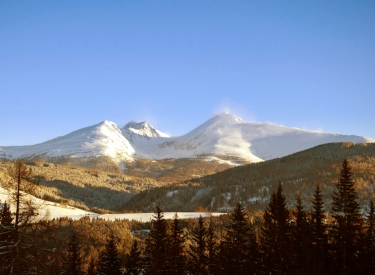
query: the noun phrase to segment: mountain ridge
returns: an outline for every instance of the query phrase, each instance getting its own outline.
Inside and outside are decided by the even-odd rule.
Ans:
[[[253,122],[246,122],[233,114],[223,113],[213,117],[184,135],[171,137],[155,128],[150,124],[144,121],[140,122],[131,121],[121,128],[116,123],[106,120],[100,123],[74,131],[66,135],[55,138],[42,143],[26,146],[6,146],[0,147],[0,159],[16,159],[20,158],[29,159],[40,157],[48,159],[61,157],[82,158],[108,157],[119,163],[133,162],[138,158],[158,160],[163,159],[196,158],[216,159],[220,161],[227,161],[233,157],[241,162],[232,161],[232,166],[242,162],[251,163],[281,157],[322,144],[333,142],[351,142],[358,143],[375,142],[375,139],[352,135],[344,135],[311,131],[269,123]]]

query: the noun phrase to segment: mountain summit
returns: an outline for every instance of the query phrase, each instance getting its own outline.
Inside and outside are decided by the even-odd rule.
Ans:
[[[151,125],[145,121],[137,123],[138,122],[131,121],[125,125],[122,129],[124,133],[131,135],[129,136],[137,135],[143,137],[149,138],[160,137],[169,137],[168,135],[156,129]]]
[[[156,129],[147,122],[129,122],[121,129],[113,122],[107,121],[75,131],[69,134],[38,144],[30,146],[16,146],[0,147],[0,158],[9,159],[42,157],[51,160],[61,157],[78,158],[85,158],[106,156],[117,162],[132,161],[137,158],[154,159],[198,158],[213,159],[232,163],[241,162],[257,162],[281,157],[325,143],[338,142],[351,142],[358,143],[375,142],[375,139],[352,135],[343,135],[327,133],[321,133],[267,123],[247,122],[236,116],[226,113],[215,116],[183,136],[171,137]]]

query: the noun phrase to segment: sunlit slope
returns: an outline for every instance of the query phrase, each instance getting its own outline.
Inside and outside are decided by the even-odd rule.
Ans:
[[[268,161],[235,167],[216,174],[198,179],[194,179],[173,186],[158,188],[140,193],[133,197],[124,205],[124,209],[132,210],[147,211],[158,205],[167,211],[191,211],[200,206],[207,208],[211,211],[228,211],[239,201],[243,202],[248,209],[255,210],[263,209],[271,194],[275,189],[280,180],[283,184],[290,207],[294,202],[295,195],[299,193],[308,206],[316,184],[320,183],[325,201],[329,202],[335,184],[339,178],[340,163],[347,157],[353,168],[354,178],[362,207],[367,205],[370,198],[375,198],[373,186],[375,182],[375,144],[332,143],[319,146],[281,158]],[[329,204],[325,210],[329,211]]]

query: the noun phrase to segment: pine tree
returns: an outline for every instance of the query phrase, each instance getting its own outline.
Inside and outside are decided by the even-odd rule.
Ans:
[[[128,255],[125,268],[126,268],[126,270],[125,274],[128,275],[137,275],[141,274],[141,269],[142,271],[141,264],[141,253],[140,248],[138,244],[138,241],[135,239],[132,244],[131,250],[129,255]]]
[[[360,264],[361,270],[363,274],[369,274],[375,270],[375,208],[372,200],[370,203],[369,208],[366,217],[366,230],[361,236],[361,245]]]
[[[283,194],[283,189],[281,183],[279,183],[277,192],[272,194],[270,201],[264,212],[263,218],[264,220],[261,229],[261,243],[263,255],[263,264],[264,272],[267,273],[283,274],[290,273],[292,258],[291,243],[291,232],[289,211],[286,206],[286,200]]]
[[[353,174],[352,173],[351,168],[347,160],[344,160],[342,164],[341,164],[340,179],[336,186],[337,189],[332,196],[333,200],[332,205],[332,217],[335,219],[331,229],[332,247],[332,251],[333,259],[335,263],[337,271],[343,274],[348,274],[356,270],[358,254],[357,256],[359,235],[362,225],[362,218],[359,211],[360,211],[359,205],[357,202],[357,194],[354,188]]]
[[[300,196],[296,198],[295,210],[293,212],[294,222],[295,220],[292,232],[293,232],[293,257],[294,273],[301,274],[310,274],[311,272],[310,268],[311,258],[311,247],[310,249],[311,237],[310,230],[307,218],[307,214],[304,210]]]
[[[255,230],[255,228],[253,224],[252,225],[251,223],[249,232],[248,257],[248,264],[247,271],[248,269],[248,274],[258,274],[258,273],[260,266],[260,256],[259,245],[257,241]]]
[[[254,257],[257,252],[257,246],[254,232],[251,228],[247,220],[247,214],[242,204],[238,203],[231,214],[231,224],[226,227],[226,236],[224,242],[223,248],[225,252],[221,254],[225,256],[222,260],[223,264],[224,273],[229,274],[248,274],[255,273],[255,269]],[[249,241],[252,240],[252,243]]]
[[[0,248],[2,245],[6,245],[6,242],[10,242],[11,233],[13,228],[12,225],[13,227],[12,220],[13,222],[12,214],[10,210],[10,205],[6,203],[6,200],[2,205],[0,201]],[[1,253],[1,248],[0,251]]]
[[[312,238],[312,269],[315,274],[328,274],[328,239],[326,229],[328,228],[324,222],[325,218],[324,209],[324,205],[320,188],[317,183],[315,191],[312,202],[311,222]]]
[[[113,275],[117,275],[122,274],[121,258],[120,257],[118,252],[117,245],[117,244],[114,236],[112,232],[110,236],[107,240],[104,250],[100,253],[99,260],[97,268],[97,273],[101,275],[111,274]]]
[[[65,262],[65,270],[61,273],[63,274],[70,275],[74,275],[83,274],[81,267],[82,262],[80,253],[81,247],[80,247],[77,239],[75,234],[73,233],[68,244],[68,256],[66,261]]]
[[[174,274],[179,275],[184,273],[186,268],[185,265],[186,260],[185,257],[185,250],[184,246],[185,240],[182,229],[179,222],[177,213],[175,213],[171,229],[171,233],[170,240],[171,238],[170,249],[170,268],[171,266],[170,274]]]
[[[218,265],[219,267],[218,260],[218,255],[217,251],[218,251],[217,239],[212,219],[211,217],[209,226],[207,232],[207,236],[206,241],[207,239],[207,254],[208,274],[211,275],[216,274],[219,272]]]
[[[12,226],[12,220],[13,222],[12,214],[10,210],[10,205],[5,201],[2,205],[0,201],[0,223],[3,227],[7,227]]]
[[[170,271],[169,264],[168,250],[170,246],[168,232],[168,224],[164,217],[163,211],[157,206],[154,215],[152,222],[152,227],[148,235],[146,240],[145,257],[145,266],[144,266],[146,274],[166,274]]]
[[[190,245],[190,249],[189,253],[190,257],[190,265],[189,263],[191,273],[196,275],[207,274],[207,267],[206,244],[207,246],[206,239],[207,231],[204,225],[204,222],[202,216],[200,216],[198,222],[198,226],[192,230],[191,239],[192,237],[192,244]]]

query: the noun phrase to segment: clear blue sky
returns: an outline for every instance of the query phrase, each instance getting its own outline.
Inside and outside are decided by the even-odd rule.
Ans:
[[[147,120],[162,131],[177,135],[186,133],[218,112],[228,110],[246,120],[265,121],[307,129],[375,137],[375,1],[140,1],[12,1],[2,0],[0,6],[0,145],[22,145],[38,143],[105,120],[115,121],[121,127],[130,120]]]

